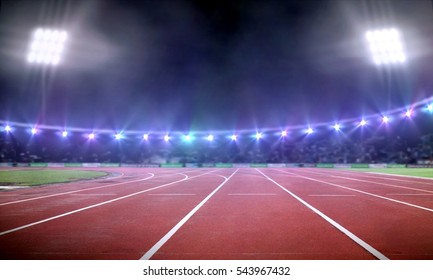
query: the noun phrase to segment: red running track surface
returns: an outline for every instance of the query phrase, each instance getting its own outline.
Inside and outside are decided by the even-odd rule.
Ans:
[[[102,169],[116,174],[109,178],[10,191],[0,192],[0,259],[225,259],[335,259],[433,259],[433,180],[351,172],[338,170],[277,168],[249,169]]]

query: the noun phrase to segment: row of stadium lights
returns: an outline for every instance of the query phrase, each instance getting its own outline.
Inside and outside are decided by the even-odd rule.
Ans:
[[[414,109],[410,109],[404,112],[403,117],[407,118],[411,118],[414,114]],[[189,134],[183,134],[182,139],[186,142],[190,142],[194,139],[193,135]],[[357,123],[357,127],[363,127],[369,124],[369,120],[363,119]],[[385,115],[381,117],[382,124],[387,124],[391,121],[390,117]],[[264,133],[260,132],[257,132],[253,135],[256,140],[260,140],[264,137]],[[341,131],[342,127],[342,123],[337,123],[332,126],[333,130],[337,131]],[[204,139],[210,142],[215,141],[215,136],[212,134],[208,134]],[[310,126],[304,130],[307,135],[312,134],[315,132],[314,128]],[[121,133],[117,133],[113,135],[116,140],[122,140],[125,136]],[[5,125],[3,130],[7,133],[12,133],[12,128],[9,124]],[[426,111],[433,114],[433,103],[431,103],[426,106]],[[172,138],[171,134],[166,134],[162,137],[165,142],[169,142]],[[71,133],[66,130],[64,130],[60,133],[63,138],[67,138]],[[97,135],[93,132],[86,135],[89,140],[94,140]],[[281,137],[288,137],[288,130],[283,130],[279,133]],[[36,135],[41,131],[34,127],[30,131],[32,135]],[[236,133],[228,137],[233,141],[237,141],[239,137]],[[145,133],[142,138],[146,141],[150,140],[150,133]]]

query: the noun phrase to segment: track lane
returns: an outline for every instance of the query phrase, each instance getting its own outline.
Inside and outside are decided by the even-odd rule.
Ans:
[[[303,171],[293,169],[289,171],[285,170],[263,170],[263,172],[280,183],[285,187],[321,211],[344,226],[388,257],[392,259],[433,259],[433,243],[431,237],[433,233],[433,216],[431,212],[372,196],[354,192],[337,186],[352,185],[351,181],[342,179],[338,182],[323,175],[313,174],[306,175]],[[299,176],[299,178],[285,178],[285,174]]]
[[[76,193],[63,195],[56,197],[49,197],[41,200],[27,201],[25,203],[5,205],[0,207],[0,236],[12,229],[21,227],[27,224],[32,224],[38,221],[49,219],[54,216],[60,217],[66,213],[75,213],[77,210],[82,211],[97,205],[103,205],[108,201],[115,201],[162,187],[168,186],[176,182],[180,182],[197,176],[201,176],[207,172],[215,172],[214,171],[202,171],[196,175],[190,177],[181,173],[165,174],[162,176],[153,177],[153,180],[136,179],[124,182],[120,186],[111,184],[104,188],[105,193],[101,193],[100,189],[89,188],[80,193],[78,197]]]
[[[154,180],[146,179],[134,179],[114,184],[101,185],[94,187],[87,185],[86,189],[78,188],[80,196],[75,191],[71,191],[64,193],[56,193],[52,195],[48,193],[41,198],[39,195],[33,198],[40,198],[42,199],[25,200],[21,203],[5,204],[0,206],[0,234],[5,231],[41,220],[49,219],[51,217],[74,211],[119,198],[120,197],[155,187],[155,186],[167,184],[176,181],[186,179],[186,177],[178,174],[173,174],[173,176],[156,177]],[[72,183],[78,186],[80,183]],[[68,188],[73,188],[73,186],[68,186]]]
[[[409,185],[407,184],[383,182],[378,179],[374,180],[368,179],[370,180],[361,179],[357,177],[357,173],[351,175],[351,177],[338,175],[338,171],[328,170],[327,172],[308,169],[298,170],[297,173],[307,176],[311,175],[320,177],[320,180],[324,180],[330,183],[334,183],[338,184],[343,183],[344,186],[350,186],[351,189],[354,189],[383,197],[389,200],[393,200],[396,202],[411,204],[415,207],[422,207],[433,212],[433,188],[426,187],[425,185],[419,185],[416,181]]]
[[[155,190],[151,193],[169,194],[176,192],[190,193],[195,191],[195,195],[185,196],[162,195],[158,196],[145,193],[133,196],[99,207],[95,207],[82,212],[46,222],[44,226],[41,224],[26,228],[17,231],[0,237],[0,248],[2,248],[2,258],[57,259],[138,259],[170,228],[175,224],[205,196],[215,188],[223,179],[211,173],[207,174],[203,173],[193,178]],[[197,181],[199,183],[191,185],[191,181]]]
[[[375,259],[372,255],[299,202],[256,171],[248,169],[241,169],[193,216],[153,255],[152,259]]]

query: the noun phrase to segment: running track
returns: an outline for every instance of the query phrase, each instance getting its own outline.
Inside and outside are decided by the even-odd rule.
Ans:
[[[252,169],[128,169],[104,169],[115,174],[108,178],[34,188],[0,192],[0,259],[229,259],[320,259],[422,259],[433,260],[433,180],[361,173],[340,170],[274,168]]]

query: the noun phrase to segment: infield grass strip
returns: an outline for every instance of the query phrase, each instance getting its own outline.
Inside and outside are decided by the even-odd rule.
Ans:
[[[433,178],[433,168],[364,168],[359,168],[361,169],[353,168],[355,169],[350,169],[350,171],[358,171],[372,173],[380,173],[384,174],[397,175],[414,177]]]
[[[105,176],[109,173],[106,172],[98,171],[72,170],[9,170],[5,172],[0,172],[0,185],[27,186],[34,186],[46,184],[59,183],[74,181],[82,179],[91,179]]]

